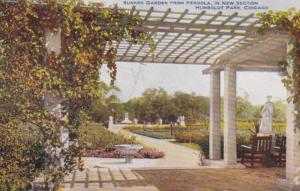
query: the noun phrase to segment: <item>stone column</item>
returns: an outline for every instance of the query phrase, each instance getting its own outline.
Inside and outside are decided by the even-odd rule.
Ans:
[[[53,52],[58,56],[61,52],[61,32],[60,30],[56,31],[52,31],[48,29],[46,29],[45,34],[45,45],[48,52],[48,53]],[[45,96],[45,100],[44,101],[45,107],[48,111],[52,113],[58,118],[62,118],[62,116],[61,111],[62,113],[61,103],[63,99],[60,97],[51,95],[51,93],[47,93]],[[65,143],[63,144],[66,149],[69,145],[69,133],[67,129],[63,127],[62,126],[60,131],[61,135],[61,142]]]
[[[48,53],[53,52],[57,55],[59,55],[61,52],[61,31],[59,30],[55,32],[49,29],[46,29],[45,34],[45,46],[48,52]]]
[[[220,95],[220,71],[212,70],[210,74],[210,119],[209,140],[209,159],[214,160],[221,159],[221,141],[220,120],[220,102],[221,104]]]
[[[225,82],[224,87],[224,159],[225,165],[232,165],[236,164],[237,160],[236,141],[236,69],[230,66],[226,65],[224,73],[224,78]]]
[[[286,178],[289,184],[294,185],[300,185],[300,144],[299,146],[300,140],[300,132],[299,127],[296,127],[296,123],[295,122],[296,118],[295,113],[295,106],[296,105],[291,102],[287,104],[287,108],[286,117],[287,123],[286,134],[287,138],[286,151]],[[293,75],[292,61],[288,59],[289,65],[288,71],[289,75]],[[288,43],[287,49],[289,50],[292,48],[292,44]],[[290,92],[288,92],[288,97],[294,95]],[[300,60],[296,61],[300,63]]]

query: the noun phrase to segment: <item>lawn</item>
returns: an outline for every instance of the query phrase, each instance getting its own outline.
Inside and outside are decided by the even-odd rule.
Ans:
[[[190,170],[157,170],[137,171],[145,180],[149,184],[153,185],[161,191],[281,191],[276,185],[278,178],[283,178],[284,172],[284,168],[256,168],[254,169],[212,169]]]

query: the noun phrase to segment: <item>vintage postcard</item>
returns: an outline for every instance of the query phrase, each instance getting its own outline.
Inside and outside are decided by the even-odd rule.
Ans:
[[[225,191],[229,190],[244,191],[300,191],[300,0],[78,0],[22,0],[10,1],[0,0],[0,191],[78,191]]]

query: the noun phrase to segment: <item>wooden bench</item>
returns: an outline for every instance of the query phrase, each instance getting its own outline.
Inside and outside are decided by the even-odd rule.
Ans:
[[[256,135],[252,137],[250,146],[242,145],[241,146],[241,163],[248,167],[254,167],[254,163],[268,164],[271,150],[272,142],[272,135],[262,136],[258,136]],[[250,163],[250,166],[246,164],[246,163]]]
[[[286,138],[285,136],[281,136],[276,138],[276,146],[273,147],[271,155],[273,160],[277,166],[281,167],[285,166],[286,160]]]

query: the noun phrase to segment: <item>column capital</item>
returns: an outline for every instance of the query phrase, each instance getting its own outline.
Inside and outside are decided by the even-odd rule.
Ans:
[[[210,71],[210,73],[219,73],[223,70],[222,69],[216,68],[212,68]]]
[[[225,64],[224,66],[224,70],[228,69],[232,70],[236,70],[236,65],[229,64]]]

